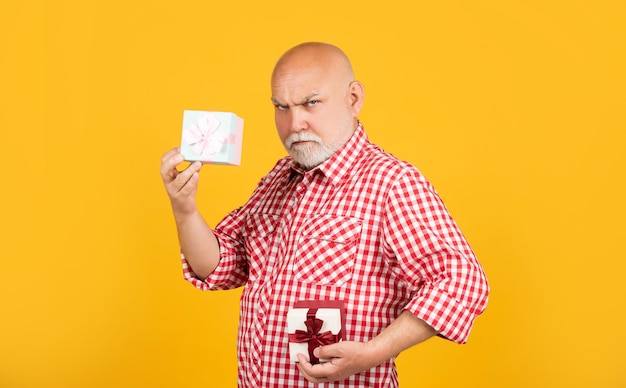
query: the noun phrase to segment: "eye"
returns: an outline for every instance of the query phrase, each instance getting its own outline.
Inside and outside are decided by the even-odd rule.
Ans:
[[[274,104],[275,108],[279,110],[283,110],[283,111],[288,109],[289,108],[288,105]]]
[[[310,107],[317,105],[319,102],[320,104],[320,100],[309,100],[311,101],[307,101],[306,105]]]

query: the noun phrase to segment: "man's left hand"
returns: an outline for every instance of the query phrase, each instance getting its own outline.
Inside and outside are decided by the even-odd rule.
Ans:
[[[376,358],[369,354],[371,350],[367,343],[348,341],[343,341],[338,343],[319,347],[314,351],[315,356],[321,359],[330,359],[330,361],[314,365],[309,362],[303,354],[298,355],[298,368],[307,380],[314,383],[322,383],[332,381],[342,381],[350,376],[378,365]]]

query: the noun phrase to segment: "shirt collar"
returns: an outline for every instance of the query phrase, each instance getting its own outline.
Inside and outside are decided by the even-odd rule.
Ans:
[[[365,146],[369,141],[362,124],[359,120],[356,130],[347,142],[336,152],[328,159],[318,166],[308,171],[311,173],[318,172],[323,174],[335,186],[340,185],[354,167],[359,155]],[[296,162],[292,160],[291,170],[304,175],[307,171],[303,169]]]

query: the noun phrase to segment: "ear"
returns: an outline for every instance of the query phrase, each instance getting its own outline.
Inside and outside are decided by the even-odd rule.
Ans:
[[[364,86],[358,81],[352,81],[349,86],[348,90],[350,102],[350,108],[354,117],[357,117],[359,114],[363,105],[364,99]]]

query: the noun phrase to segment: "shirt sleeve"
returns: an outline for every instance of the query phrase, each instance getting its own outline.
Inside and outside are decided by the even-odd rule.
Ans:
[[[244,230],[248,216],[272,187],[272,182],[283,174],[284,170],[288,168],[288,158],[280,159],[272,170],[260,180],[251,196],[245,204],[227,215],[213,230],[219,244],[220,254],[220,260],[215,270],[204,281],[197,278],[181,252],[183,271],[184,278],[200,290],[216,290],[233,289],[245,285],[248,279],[248,259],[244,241]]]
[[[463,235],[432,186],[416,169],[401,175],[390,192],[386,205],[385,230],[384,237],[390,263],[402,281],[408,284],[413,292],[413,297],[404,308],[410,311],[438,331],[441,336],[457,343],[465,343],[468,338],[474,319],[484,311],[488,299],[489,287],[484,272]]]
[[[245,251],[240,235],[242,219],[240,208],[225,217],[217,226],[213,231],[218,241],[220,249],[220,261],[216,268],[204,281],[197,278],[186,260],[183,252],[181,250],[181,255],[184,278],[197,288],[204,291],[209,290],[218,290],[233,289],[244,285],[247,280],[247,264],[245,255]]]

